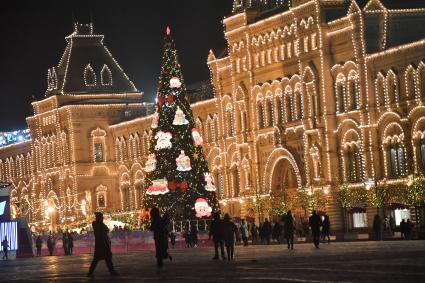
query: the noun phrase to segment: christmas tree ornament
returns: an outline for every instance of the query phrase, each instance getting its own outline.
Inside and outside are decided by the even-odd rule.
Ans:
[[[162,96],[158,96],[157,100],[159,105],[162,106],[164,103],[164,97]]]
[[[167,184],[168,183],[166,178],[162,178],[160,179],[154,180],[152,181],[152,185],[147,188],[146,194],[151,195],[160,195],[168,193],[169,191]]]
[[[196,153],[193,153],[194,160],[197,160],[199,156],[198,153],[194,152]]]
[[[193,168],[191,168],[190,159],[187,155],[186,157],[184,150],[181,150],[181,152],[179,156],[176,159],[177,170],[180,171],[189,171]]]
[[[170,190],[170,191],[174,192],[175,191],[177,187],[175,182],[174,181],[170,181],[168,186]]]
[[[156,157],[154,153],[150,154],[149,153],[145,166],[144,171],[147,172],[152,172],[156,169],[156,165],[157,161]]]
[[[213,186],[213,181],[212,177],[210,173],[204,173],[204,178],[206,183],[205,188],[205,190],[212,192],[216,191],[216,189],[214,185]]]
[[[170,80],[170,88],[179,88],[181,87],[181,83],[179,78],[177,77],[172,77]]]
[[[170,104],[170,106],[173,104],[174,100],[174,96],[172,94],[168,94],[170,95],[167,95],[167,102],[169,106]]]
[[[186,191],[186,190],[188,187],[187,181],[183,180],[180,184],[179,186],[182,191]]]
[[[158,127],[158,121],[159,115],[157,109],[156,109],[153,115],[152,123],[151,124],[151,128],[154,129]]]
[[[202,146],[203,142],[203,140],[199,132],[196,128],[193,128],[192,131],[192,137],[194,141],[195,146]]]
[[[201,218],[206,216],[207,217],[211,216],[212,209],[209,205],[207,201],[203,198],[198,198],[195,203],[194,208],[195,206],[196,216],[196,217]]]
[[[173,123],[173,125],[185,125],[189,123],[185,116],[184,112],[183,112],[179,106],[177,106],[177,107],[174,118]]]
[[[160,131],[155,135],[155,140],[156,138],[157,142],[155,146],[155,150],[168,149],[172,148],[171,137],[172,139],[172,134],[169,132],[164,132]]]

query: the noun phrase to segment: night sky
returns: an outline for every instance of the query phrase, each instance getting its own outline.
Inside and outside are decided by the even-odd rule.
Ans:
[[[2,36],[0,47],[0,131],[12,130],[26,127],[25,118],[32,114],[31,101],[43,99],[47,84],[47,69],[58,64],[66,45],[65,36],[72,33],[73,15],[78,22],[88,22],[92,13],[95,32],[105,35],[104,43],[139,90],[144,92],[144,101],[152,101],[156,91],[162,56],[163,38],[166,25],[170,25],[177,46],[185,80],[188,83],[209,79],[209,72],[206,62],[209,50],[213,48],[221,48],[226,46],[223,34],[222,19],[231,13],[232,0],[137,0],[104,1],[99,0],[73,1],[23,1],[22,0],[2,2],[0,10],[0,32]]]

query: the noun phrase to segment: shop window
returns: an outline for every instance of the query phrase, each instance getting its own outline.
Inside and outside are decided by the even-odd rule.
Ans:
[[[357,212],[352,214],[353,226],[353,228],[364,228],[368,226],[367,223],[367,214],[364,212],[357,213]]]
[[[396,209],[394,210],[395,222],[396,226],[399,226],[402,220],[404,219],[406,222],[408,218],[409,220],[410,218],[410,210],[406,209]]]

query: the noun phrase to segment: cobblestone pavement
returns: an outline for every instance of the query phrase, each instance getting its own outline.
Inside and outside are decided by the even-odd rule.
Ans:
[[[91,281],[103,282],[107,281],[156,282],[269,282],[277,281],[282,282],[425,282],[425,241],[387,241],[382,242],[353,242],[322,244],[319,249],[315,249],[312,244],[302,244],[296,245],[294,250],[287,250],[285,245],[236,247],[236,256],[233,262],[211,260],[213,250],[209,248],[202,248],[172,250],[173,262],[166,262],[163,270],[158,271],[155,264],[153,251],[132,252],[114,255],[113,260],[121,276],[117,278],[110,277],[103,262],[100,262],[95,272],[96,278],[90,279],[85,277],[91,260],[91,255],[58,256],[0,261],[0,281],[16,282],[29,281],[53,281],[68,282]]]

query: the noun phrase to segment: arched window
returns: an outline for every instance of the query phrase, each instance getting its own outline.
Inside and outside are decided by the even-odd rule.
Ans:
[[[226,116],[227,124],[226,122],[227,130],[227,135],[228,137],[232,137],[233,135],[233,120],[232,109],[230,108],[229,107],[226,111]]]
[[[89,64],[85,67],[84,74],[84,81],[86,86],[95,86],[96,84],[96,76],[94,71],[90,64]]]
[[[267,126],[269,127],[273,125],[273,113],[272,102],[272,98],[270,97],[269,96],[266,100],[266,108],[267,122]]]
[[[108,66],[107,65],[103,65],[101,72],[101,84],[104,85],[112,85],[112,74]]]
[[[336,106],[337,112],[342,113],[346,111],[345,91],[345,78],[344,76],[340,74],[337,78],[335,87],[336,93],[336,102],[337,100]]]
[[[419,95],[425,96],[425,65],[422,61],[419,65],[417,72],[417,82],[419,86],[418,88],[420,91]]]
[[[403,144],[399,143],[394,143],[396,144],[391,144],[388,148],[387,153],[389,157],[389,167],[390,167],[388,171],[390,173],[390,177],[395,178],[403,176],[405,176],[407,172],[406,173],[407,167],[406,169],[405,154],[405,149]]]
[[[259,127],[260,129],[264,128],[264,124],[263,109],[263,105],[262,101],[258,101],[257,103],[258,121]]]
[[[294,96],[296,99],[296,112],[297,110],[296,118],[300,120],[301,119],[303,118],[303,102],[301,90],[301,86],[297,86],[295,90],[295,92]]]
[[[410,65],[406,71],[405,80],[406,78],[406,98],[414,99],[416,95],[415,80],[415,72],[412,66]]]
[[[276,110],[277,120],[277,124],[280,125],[283,123],[282,116],[283,116],[282,113],[282,96],[278,96],[276,100]]]
[[[289,86],[287,86],[285,90],[285,106],[286,118],[287,122],[291,122],[294,120],[293,111],[293,105],[292,88]]]
[[[381,73],[379,73],[377,78],[375,82],[375,86],[376,100],[379,107],[385,106],[386,102],[388,101],[386,98],[386,94],[384,90],[384,79]]]
[[[350,111],[358,109],[359,105],[358,101],[359,97],[358,92],[358,84],[357,82],[358,78],[356,74],[354,75],[349,76],[348,83],[348,96],[350,100],[349,105],[350,103]]]
[[[240,182],[239,173],[236,167],[233,171],[232,169],[232,173],[233,189],[233,197],[238,197],[239,195],[239,186]]]
[[[222,175],[221,170],[217,170],[215,176],[215,182],[217,189],[217,194],[219,198],[223,198],[224,196],[223,188],[222,183]]]
[[[398,102],[398,90],[397,77],[394,72],[390,71],[387,75],[387,87],[389,102],[390,104]]]
[[[346,159],[346,170],[347,178],[346,178],[349,182],[353,182],[353,183],[361,181],[361,155],[358,149],[357,145],[355,145],[347,151],[345,155]]]

